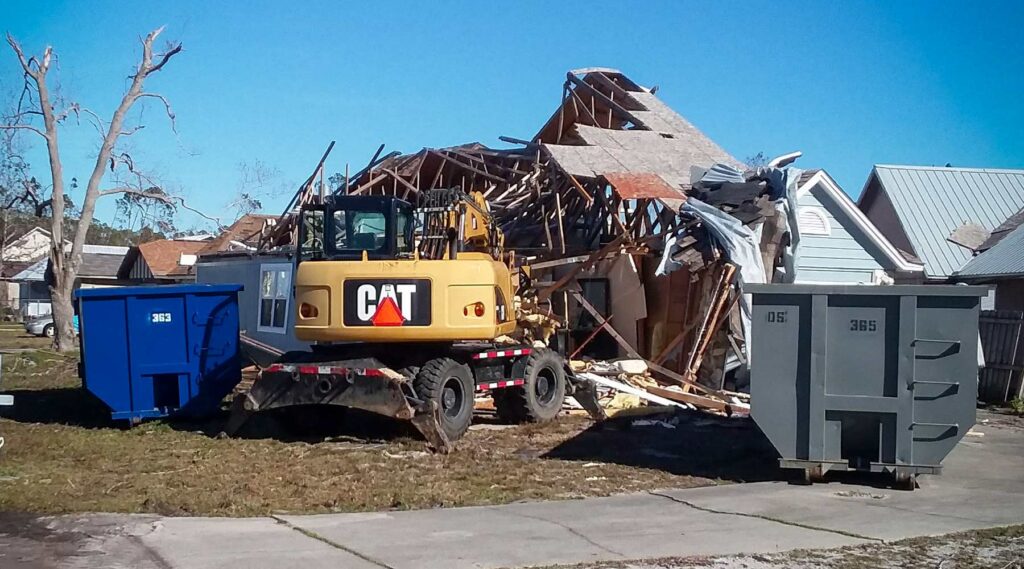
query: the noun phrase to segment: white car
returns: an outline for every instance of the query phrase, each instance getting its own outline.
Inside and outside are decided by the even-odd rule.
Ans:
[[[48,314],[27,320],[24,325],[27,333],[38,336],[53,337],[55,334],[55,326],[53,322],[52,314]],[[79,330],[78,315],[73,316],[73,324],[76,335]]]

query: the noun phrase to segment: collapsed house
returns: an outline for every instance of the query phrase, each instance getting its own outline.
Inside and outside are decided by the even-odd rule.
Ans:
[[[414,203],[430,189],[449,188],[482,193],[522,271],[524,296],[519,299],[520,322],[545,338],[557,334],[580,372],[608,370],[587,360],[633,359],[641,362],[617,373],[645,392],[673,402],[729,412],[746,407],[727,388],[742,388],[742,379],[726,381],[725,373],[745,362],[745,303],[736,285],[740,282],[790,281],[795,270],[791,250],[798,240],[794,209],[798,170],[769,167],[747,172],[739,162],[645,88],[614,69],[593,68],[568,72],[559,107],[530,140],[500,137],[516,148],[492,149],[478,143],[381,156],[382,146],[366,168],[348,177],[339,193],[395,196]],[[268,252],[291,248],[296,237],[294,210],[323,190],[324,157],[280,218],[265,227],[260,249]]]

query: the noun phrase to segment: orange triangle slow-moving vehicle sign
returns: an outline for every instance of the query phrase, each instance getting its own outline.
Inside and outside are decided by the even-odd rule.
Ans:
[[[371,319],[374,326],[401,326],[405,322],[400,309],[392,296],[387,296],[382,299],[377,308],[376,312]]]

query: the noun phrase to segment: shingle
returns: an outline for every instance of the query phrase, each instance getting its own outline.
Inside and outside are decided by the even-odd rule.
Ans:
[[[195,255],[208,244],[202,241],[168,240],[164,239],[144,243],[139,246],[140,252],[154,276],[158,277],[173,274],[188,274],[187,267],[181,267],[179,263],[182,254]]]
[[[978,249],[979,252],[983,252],[991,248],[1015,229],[1024,223],[1024,207],[1021,210],[1008,218],[991,232],[990,236]]]
[[[628,95],[636,103],[627,106],[643,108],[629,111],[643,124],[644,129],[624,130],[609,129],[580,124],[574,125],[574,140],[581,141],[582,145],[560,144],[544,144],[545,148],[561,168],[575,176],[592,177],[611,172],[623,172],[656,174],[675,188],[689,187],[691,166],[706,168],[716,163],[723,163],[742,168],[742,164],[653,94],[643,90],[629,90]]]
[[[229,250],[231,241],[236,241],[253,247],[257,247],[260,234],[267,220],[277,220],[276,216],[260,214],[246,214],[237,220],[220,235],[211,241],[207,241],[199,251],[199,255]]]

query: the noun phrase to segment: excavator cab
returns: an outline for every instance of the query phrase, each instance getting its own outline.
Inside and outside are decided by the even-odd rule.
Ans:
[[[403,200],[388,196],[328,196],[320,203],[307,205],[302,208],[299,229],[299,262],[310,260],[361,260],[365,252],[367,260],[389,260],[413,258],[414,211],[412,205]]]

